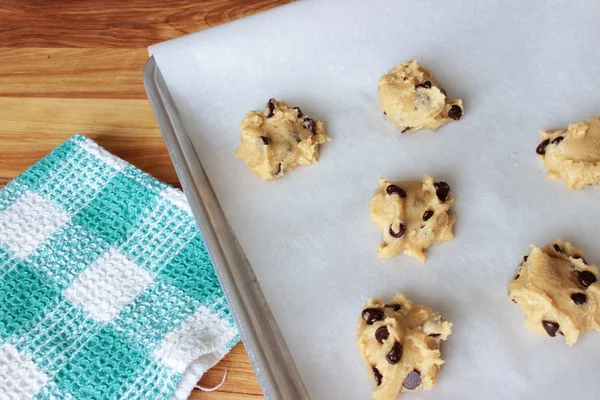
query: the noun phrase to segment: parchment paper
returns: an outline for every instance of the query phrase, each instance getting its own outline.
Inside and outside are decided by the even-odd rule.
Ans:
[[[355,335],[362,304],[368,297],[390,297],[400,290],[415,302],[430,306],[454,323],[453,333],[442,348],[446,362],[434,391],[405,396],[417,399],[594,399],[600,386],[600,333],[587,333],[572,349],[560,338],[539,337],[526,329],[520,309],[507,299],[507,285],[530,243],[543,245],[559,237],[585,249],[587,260],[600,264],[600,190],[592,188],[580,191],[568,191],[561,181],[545,180],[545,170],[535,153],[540,129],[562,128],[600,113],[600,9],[596,1],[338,1],[304,1],[151,47],[222,206],[259,279],[311,396],[315,399],[369,399],[373,385],[356,350]],[[421,179],[425,173],[449,182],[455,195],[456,239],[431,248],[425,265],[403,255],[383,262],[374,255],[381,237],[369,215],[369,202],[380,175],[393,180]],[[320,163],[293,171],[277,182],[262,183],[234,153],[239,141],[239,124],[248,110],[261,109],[271,96],[299,106],[311,117],[325,120],[332,142],[323,146]],[[464,99],[466,115],[436,131],[402,135],[387,122],[377,107],[377,79],[400,62],[415,58],[434,72],[450,96]]]

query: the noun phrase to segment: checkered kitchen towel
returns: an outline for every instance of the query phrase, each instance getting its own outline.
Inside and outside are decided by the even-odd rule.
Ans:
[[[201,237],[182,193],[160,182],[107,152],[92,141],[80,136],[74,136],[0,191],[0,399],[185,399],[203,373],[224,356],[239,339],[234,323]]]

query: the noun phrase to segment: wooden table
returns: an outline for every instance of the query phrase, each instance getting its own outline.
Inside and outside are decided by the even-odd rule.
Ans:
[[[147,46],[252,14],[292,0],[172,0],[168,1],[120,0],[3,0],[0,4],[0,188],[74,134],[79,133],[91,138],[110,151],[161,180],[175,186],[180,186],[142,85],[142,70],[148,58]],[[225,384],[215,392],[194,391],[190,399],[258,399],[263,397],[243,345],[239,344],[214,368],[205,375],[200,384],[210,387],[218,384],[226,368],[228,376]]]

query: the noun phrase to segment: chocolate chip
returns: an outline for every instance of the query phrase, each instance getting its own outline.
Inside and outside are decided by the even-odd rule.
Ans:
[[[457,105],[453,105],[450,109],[448,113],[448,115],[451,119],[455,120],[459,120],[462,116],[462,109]]]
[[[387,186],[386,191],[389,195],[397,194],[402,198],[406,198],[407,194],[405,190],[397,186],[397,185],[392,184]]]
[[[304,115],[300,108],[298,107],[294,107],[293,109],[297,110],[297,116],[298,118],[302,118]]]
[[[400,238],[404,235],[406,227],[405,226],[403,223],[400,223],[399,226],[399,231],[394,233],[392,225],[389,229],[389,233],[392,237],[396,238]]]
[[[386,326],[382,326],[376,330],[375,335],[376,340],[381,344],[383,344],[383,341],[387,339],[389,336],[389,332],[387,327]]]
[[[423,217],[422,217],[424,221],[426,221],[430,219],[434,214],[434,211],[432,210],[428,210],[424,212]]]
[[[554,248],[556,252],[561,253],[563,253],[563,251],[561,247],[557,244],[554,244],[553,247]]]
[[[555,337],[557,332],[559,329],[559,324],[554,322],[544,320],[543,319],[542,324],[549,336],[554,337]]]
[[[438,337],[442,335],[439,333],[432,333],[427,336],[434,337]]]
[[[386,354],[386,358],[389,363],[393,365],[398,363],[401,359],[403,350],[402,345],[398,342],[396,342],[393,346],[391,350]]]
[[[515,299],[511,299],[513,303],[517,304],[517,303]]]
[[[519,279],[520,275],[521,274],[516,274],[515,278],[514,276],[514,280],[515,280]]]
[[[363,319],[367,324],[371,325],[375,322],[383,319],[384,318],[384,314],[383,310],[376,308],[367,308],[363,310],[361,315]]]
[[[526,255],[523,257],[523,261],[526,262],[528,259],[528,255]]]
[[[554,139],[553,139],[551,143],[555,145],[559,144],[564,138],[563,136],[559,136]]]
[[[270,99],[267,104],[268,109],[267,118],[271,118],[274,114],[275,105],[273,101],[273,99]]]
[[[446,201],[450,191],[450,187],[449,186],[446,182],[442,181],[434,183],[434,185],[438,199],[442,202]]]
[[[587,296],[583,293],[573,293],[575,294],[571,295],[571,298],[575,304],[580,305],[585,304],[587,300]]]
[[[430,81],[427,81],[420,83],[415,86],[415,89],[422,88],[430,89],[432,86]]]
[[[543,156],[546,154],[546,148],[550,141],[549,139],[546,139],[539,144],[536,149],[536,153]]]
[[[383,113],[383,114],[387,116],[387,114],[384,110]]]
[[[592,284],[597,280],[595,276],[592,272],[586,271],[580,271],[578,275],[578,279],[581,284],[585,287],[589,287]]]
[[[447,95],[446,91],[442,88],[439,89],[442,94],[447,97]]]
[[[403,385],[406,389],[410,390],[414,390],[415,389],[421,384],[422,380],[421,375],[418,371],[414,370],[408,374],[403,383]]]
[[[387,304],[383,307],[387,308],[391,308],[396,312],[400,311],[401,310],[401,306],[398,304]]]
[[[372,368],[375,380],[377,384],[377,386],[380,386],[382,382],[382,379],[383,377],[379,371],[376,367],[374,367]]]
[[[314,120],[309,118],[306,118],[302,124],[302,125],[305,129],[309,130],[314,134],[316,134],[316,124]]]
[[[275,169],[274,168],[273,175],[278,175],[281,171],[281,163],[279,163]]]
[[[585,265],[589,265],[585,259],[581,256],[577,255],[578,256],[573,256],[574,259],[581,259],[582,261]]]
[[[270,143],[270,139],[265,136],[261,136],[260,138],[262,141],[264,145],[269,145]]]
[[[408,127],[405,127],[402,131],[401,133],[404,133],[410,130],[412,128]]]

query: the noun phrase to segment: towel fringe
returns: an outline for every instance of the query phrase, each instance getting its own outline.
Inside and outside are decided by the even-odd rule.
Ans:
[[[199,385],[197,385],[194,387],[203,391],[210,392],[214,391],[218,389],[225,383],[227,375],[227,369],[225,369],[225,372],[223,377],[220,383],[215,386],[211,388],[207,388]]]

